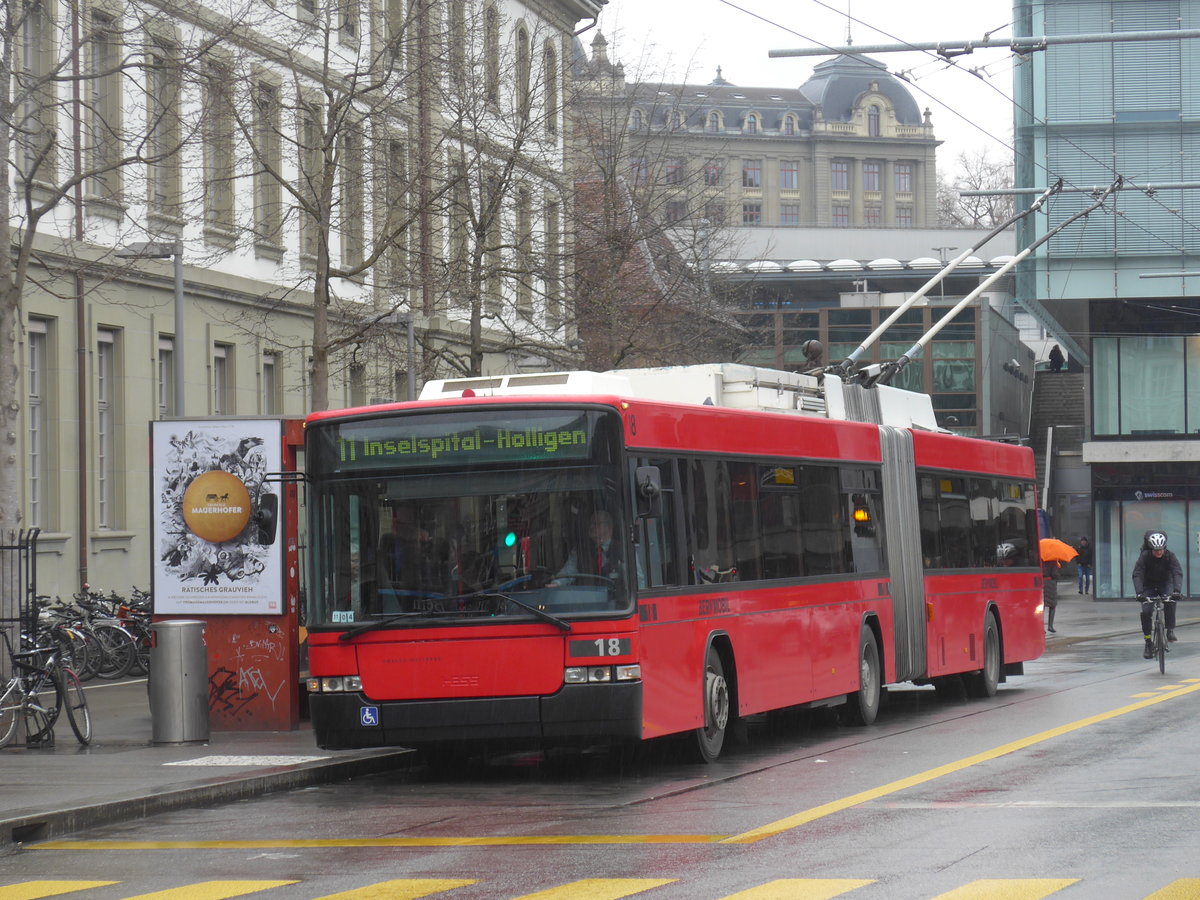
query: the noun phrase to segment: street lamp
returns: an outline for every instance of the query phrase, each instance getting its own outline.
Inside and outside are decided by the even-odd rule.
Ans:
[[[116,257],[127,259],[173,259],[174,291],[174,326],[173,365],[174,387],[174,414],[180,417],[184,415],[184,324],[185,318],[184,307],[182,241],[178,239],[172,242],[137,242],[116,250]]]
[[[406,399],[410,401],[415,400],[414,365],[415,346],[414,321],[414,314],[410,312],[404,313],[394,312],[380,320],[384,323],[394,325],[404,325],[406,330],[407,375],[406,380]]]

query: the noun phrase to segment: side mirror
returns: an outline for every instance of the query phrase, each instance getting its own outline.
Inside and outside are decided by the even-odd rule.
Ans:
[[[253,517],[252,525],[256,530],[256,542],[262,545],[274,545],[278,526],[279,495],[275,493],[264,493],[260,495],[258,508]]]
[[[662,499],[661,474],[658,468],[653,466],[646,466],[635,469],[636,489],[637,517],[642,518],[654,518],[662,515]]]

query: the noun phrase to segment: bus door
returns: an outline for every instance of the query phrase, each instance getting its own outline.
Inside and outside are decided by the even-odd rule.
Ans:
[[[918,519],[917,483],[912,435],[908,430],[881,425],[880,433],[885,510],[884,527],[893,606],[896,672],[896,680],[905,681],[925,674],[927,646],[921,530],[911,527]]]

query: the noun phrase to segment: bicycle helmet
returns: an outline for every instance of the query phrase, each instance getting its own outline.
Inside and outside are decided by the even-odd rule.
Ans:
[[[1148,547],[1152,550],[1166,549],[1167,538],[1164,533],[1155,531],[1148,534],[1146,540]]]

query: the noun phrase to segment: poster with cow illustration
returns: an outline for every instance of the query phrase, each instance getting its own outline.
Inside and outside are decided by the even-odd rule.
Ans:
[[[278,472],[282,465],[282,422],[277,419],[162,420],[151,423],[152,460],[153,586],[155,614],[282,614],[284,607],[282,597],[282,542],[273,540],[271,515],[278,498],[273,496],[278,486],[266,482],[267,473]]]

